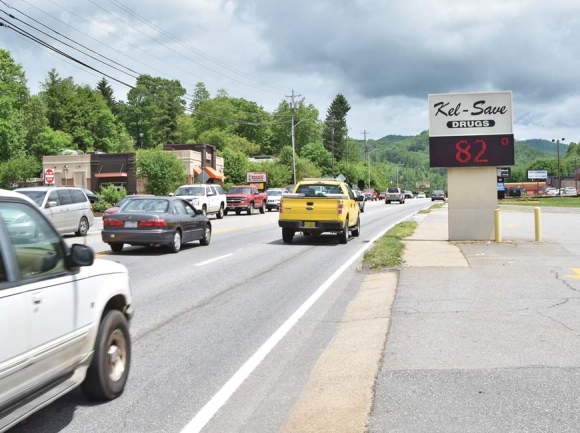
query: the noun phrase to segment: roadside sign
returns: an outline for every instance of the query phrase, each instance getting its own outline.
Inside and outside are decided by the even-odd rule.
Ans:
[[[247,175],[247,182],[250,183],[267,183],[267,172],[248,172]]]
[[[438,94],[432,94],[428,96],[429,109],[429,137],[430,167],[456,167],[514,165],[514,146],[512,100],[512,92],[501,92]]]
[[[424,181],[420,182],[416,182],[416,186],[414,186],[418,189],[430,189],[431,186],[430,181]]]
[[[340,174],[336,179],[341,182],[344,182],[346,179],[346,177],[342,174]]]
[[[505,191],[505,183],[503,182],[498,182],[497,185],[497,191]]]
[[[548,175],[547,172],[547,170],[528,170],[528,179],[547,179]]]
[[[197,181],[198,179],[201,183],[205,183],[211,178],[205,170],[202,170],[200,174],[197,177]]]
[[[498,167],[497,170],[497,177],[506,178],[510,178],[511,176],[511,168],[509,167]]]
[[[50,185],[54,184],[55,178],[54,170],[50,168],[48,168],[44,170],[44,180],[46,184]]]

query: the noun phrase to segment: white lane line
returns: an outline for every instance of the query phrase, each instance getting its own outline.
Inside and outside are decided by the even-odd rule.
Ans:
[[[203,266],[214,262],[231,256],[234,254],[226,254],[228,255],[221,256],[201,262],[195,265],[196,267],[201,266]]]
[[[327,290],[338,277],[383,235],[394,226],[400,222],[406,220],[418,212],[415,212],[402,218],[382,231],[361,248],[324,282],[290,317],[242,366],[195,416],[183,429],[180,433],[196,433],[200,432],[249,376],[309,309]]]

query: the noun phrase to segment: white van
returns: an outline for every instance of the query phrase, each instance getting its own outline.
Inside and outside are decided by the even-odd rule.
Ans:
[[[31,199],[40,207],[42,211],[51,221],[55,227],[61,234],[73,232],[78,236],[85,236],[95,220],[89,200],[81,188],[71,187],[38,187],[20,188],[13,191],[26,195]]]
[[[173,195],[181,198],[189,202],[197,209],[201,209],[204,215],[215,214],[218,219],[222,219],[224,215],[224,211],[227,204],[226,195],[221,185],[217,184],[195,184],[180,186]]]

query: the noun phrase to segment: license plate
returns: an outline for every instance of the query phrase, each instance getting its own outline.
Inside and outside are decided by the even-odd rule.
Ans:
[[[137,221],[126,221],[125,223],[125,227],[128,228],[136,228],[138,224]]]
[[[304,222],[304,227],[307,228],[314,228],[316,227],[316,223],[314,222]]]

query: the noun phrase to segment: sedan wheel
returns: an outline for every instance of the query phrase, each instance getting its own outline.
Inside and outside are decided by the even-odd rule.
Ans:
[[[172,242],[169,247],[169,248],[172,253],[176,253],[180,251],[181,247],[181,234],[179,230],[177,230],[174,234]]]
[[[82,217],[79,223],[78,230],[75,232],[76,236],[86,236],[87,233],[89,229],[89,225],[88,220],[84,217]]]
[[[208,223],[205,228],[204,235],[205,236],[201,239],[200,240],[200,244],[204,246],[205,246],[209,245],[211,238],[211,227]]]

